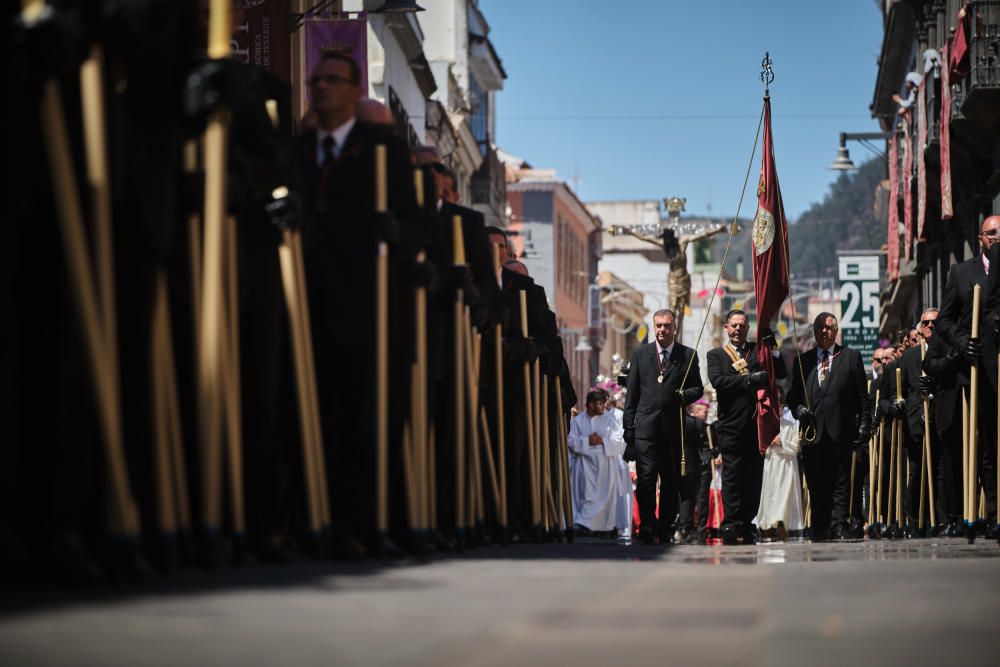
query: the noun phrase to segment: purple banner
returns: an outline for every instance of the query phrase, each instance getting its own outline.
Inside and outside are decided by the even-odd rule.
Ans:
[[[347,53],[353,56],[360,67],[362,88],[366,95],[368,88],[367,61],[367,20],[365,12],[350,15],[346,14],[330,17],[310,17],[305,19],[303,28],[305,41],[304,70],[305,77],[310,76],[325,51],[337,51]]]

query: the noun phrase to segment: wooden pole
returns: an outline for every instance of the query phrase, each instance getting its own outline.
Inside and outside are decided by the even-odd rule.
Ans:
[[[505,449],[505,421],[504,404],[505,400],[503,354],[503,329],[501,323],[497,323],[495,327],[496,408],[497,432],[497,465],[499,476],[499,482],[500,498],[498,502],[499,510],[499,517],[502,539],[506,542],[507,536],[508,516],[506,460]],[[499,277],[501,269],[499,246],[492,245],[494,269]]]
[[[388,247],[384,241],[380,241],[377,246],[375,283],[376,287],[376,470],[376,529],[383,539],[388,533],[388,441],[389,435],[388,390]],[[383,213],[388,210],[387,183],[387,150],[385,145],[375,145],[375,212]]]
[[[922,468],[926,468],[927,488],[928,492],[929,506],[930,524],[932,528],[937,525],[936,518],[934,491],[934,478],[931,451],[931,439],[929,400],[924,396],[923,403],[924,431],[923,461]],[[925,341],[921,346],[921,362],[923,362],[926,354],[927,345]],[[921,377],[926,376],[926,374],[921,368]],[[921,510],[921,520],[923,516],[923,510]],[[920,496],[923,497],[923,491]],[[922,478],[924,474],[922,471]]]
[[[468,522],[482,524],[483,514],[483,503],[478,414],[478,351],[472,332],[470,309],[465,305],[463,325],[467,390],[466,399],[468,436],[470,505],[472,509],[468,518]]]
[[[226,222],[226,267],[227,271],[226,300],[228,307],[228,338],[225,344],[229,349],[223,354],[227,359],[226,388],[227,435],[230,491],[233,528],[238,540],[242,540],[246,534],[245,515],[245,500],[243,476],[241,376],[240,344],[239,340],[239,296],[237,278],[237,264],[236,219],[227,215]]]
[[[896,482],[895,493],[897,530],[902,530],[903,520],[902,494],[904,485],[903,476],[903,462],[904,454],[903,449],[904,427],[902,418],[897,417],[896,420],[898,425],[897,430],[896,465]],[[901,368],[896,367],[896,394],[897,400],[902,400],[902,391]]]
[[[162,348],[162,362],[165,367],[164,378],[166,382],[165,392],[167,413],[167,423],[170,429],[168,442],[172,471],[173,485],[176,492],[178,523],[180,529],[186,531],[191,528],[191,517],[183,445],[183,433],[179,405],[179,395],[176,378],[176,365],[173,351],[172,332],[173,331],[169,307],[169,287],[164,279],[163,313],[165,342]]]
[[[876,521],[875,505],[876,471],[877,467],[876,460],[877,453],[876,444],[881,442],[881,423],[878,423],[872,438],[869,443],[869,483],[868,506],[868,524],[870,528]],[[879,392],[877,388],[876,392],[875,405],[878,406]]]
[[[525,400],[526,431],[528,443],[529,487],[533,527],[539,525],[541,521],[540,514],[540,503],[535,482],[536,477],[535,466],[535,438],[533,396],[531,380],[531,364],[525,361],[522,365]],[[529,337],[528,332],[527,305],[526,292],[522,290],[519,294],[522,336],[527,340]]]
[[[962,390],[962,489],[963,521],[968,521],[969,509],[969,501],[968,484],[969,469],[968,462],[969,454],[968,439],[969,425],[968,402],[966,393]]]
[[[549,422],[548,375],[544,374],[542,378],[541,392],[539,401],[541,418],[541,424],[540,428],[542,445],[540,449],[540,470],[542,474],[542,488],[546,497],[552,497],[551,453],[550,442]],[[543,525],[546,531],[550,530],[556,520],[556,513],[553,507],[550,512],[546,512],[544,516]]]
[[[177,531],[177,519],[176,515],[177,503],[170,462],[170,444],[171,430],[168,424],[167,385],[165,378],[164,349],[165,345],[163,311],[165,307],[165,277],[161,269],[157,272],[150,331],[148,355],[152,422],[153,430],[153,445],[157,518],[161,535],[168,540],[172,539]]]
[[[321,472],[315,469],[312,451],[312,418],[309,412],[310,407],[302,326],[302,317],[300,312],[292,247],[290,237],[292,231],[286,230],[283,233],[284,242],[279,247],[279,259],[286,304],[288,310],[296,384],[304,478],[306,490],[309,528],[317,540],[322,530],[322,512],[320,508],[318,474]]]
[[[229,113],[224,109],[216,109],[209,114],[203,138],[205,180],[203,258],[201,264],[202,278],[201,309],[198,354],[198,383],[199,427],[202,457],[203,521],[207,534],[214,539],[220,528],[222,516],[221,471],[221,413],[223,384],[222,367],[224,306],[223,288],[224,227],[226,212],[226,161],[228,149]],[[208,58],[220,60],[230,56],[231,4],[228,0],[211,0],[209,5]]]
[[[559,430],[560,438],[558,446],[561,453],[561,465],[564,482],[563,489],[563,516],[566,530],[571,531],[574,526],[574,522],[568,462],[568,440],[566,429],[565,415],[562,411],[562,404],[561,379],[558,375],[555,379],[557,408],[559,415]]]
[[[969,470],[967,492],[969,499],[969,505],[967,519],[967,538],[970,543],[975,542],[975,533],[973,527],[976,517],[977,459],[978,424],[978,363],[973,363],[970,369],[969,423],[968,430],[969,455],[968,466]],[[978,284],[973,287],[973,301],[971,337],[975,339],[979,337],[979,331],[981,288]]]
[[[465,445],[465,410],[464,399],[465,395],[464,370],[465,363],[464,352],[464,307],[462,290],[458,289],[456,293],[453,316],[454,346],[454,441],[455,445],[456,525],[459,544],[463,543],[463,531],[465,527],[465,486],[466,476]],[[453,262],[457,268],[466,264],[461,216],[455,215],[452,220]]]
[[[118,352],[108,347],[107,333],[103,329],[85,235],[82,211],[76,186],[68,134],[59,85],[54,78],[44,82],[40,111],[43,134],[71,286],[79,315],[97,400],[111,494],[111,532],[131,540],[138,536],[139,518],[130,489],[124,451],[118,378],[113,370],[117,364],[108,358]],[[32,13],[44,9],[44,2],[26,2],[22,16],[27,20]]]
[[[288,236],[292,253],[294,275],[301,320],[301,335],[304,354],[306,388],[309,401],[309,426],[311,433],[309,453],[318,483],[318,494],[321,522],[325,531],[331,526],[331,510],[322,431],[322,427],[317,384],[316,379],[311,321],[304,264],[304,256],[300,231],[294,230]]]

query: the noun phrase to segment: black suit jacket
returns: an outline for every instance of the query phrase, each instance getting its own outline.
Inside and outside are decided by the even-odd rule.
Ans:
[[[723,347],[710,350],[707,354],[707,369],[709,382],[717,392],[718,406],[718,432],[728,445],[744,434],[749,433],[748,425],[755,422],[757,413],[757,398],[756,389],[751,388],[748,376],[739,374],[732,366],[732,362]],[[756,342],[747,342],[744,357],[747,361],[749,373],[763,370],[757,358]],[[786,377],[784,362],[778,357],[774,362],[774,370],[777,380]]]
[[[375,220],[374,147],[379,144],[387,145],[388,205],[402,227],[418,225],[419,214],[416,204],[413,173],[406,144],[387,128],[356,122],[345,141],[338,159],[320,169],[315,162],[316,132],[299,136],[300,158],[307,192],[313,193],[303,237],[315,328],[330,342],[351,347],[367,347],[371,337],[363,334],[374,322],[375,283],[374,273],[377,238]]]
[[[634,429],[636,437],[650,440],[679,439],[679,409],[697,400],[704,394],[697,354],[694,350],[675,342],[662,383],[656,382],[659,373],[656,341],[639,346],[633,351],[628,378],[623,424],[626,429]],[[676,393],[683,381],[684,394],[683,403]],[[691,366],[686,381],[684,375],[689,362]]]
[[[951,426],[954,419],[960,418],[961,410],[960,406],[962,388],[959,382],[959,371],[968,363],[939,335],[935,335],[930,338],[928,349],[923,364],[924,371],[933,378],[935,383],[933,404],[936,427],[941,433]]]
[[[994,386],[997,381],[997,348],[992,332],[995,325],[996,311],[993,307],[992,317],[988,317],[987,302],[995,303],[1000,294],[990,297],[990,285],[996,283],[998,271],[994,271],[992,276],[987,276],[984,268],[982,254],[951,266],[945,286],[940,311],[936,326],[936,335],[960,353],[964,352],[971,335],[973,294],[975,284],[981,287],[979,336],[983,343],[982,367]],[[960,385],[969,386],[969,363],[964,361],[959,365],[957,378]],[[1000,251],[1000,244],[995,244],[990,253],[991,267],[1000,267]]]
[[[918,439],[923,437],[924,431],[923,406],[923,397],[919,390],[919,380],[921,373],[920,347],[915,347],[906,351],[890,373],[885,373],[879,400],[879,409],[884,414],[890,414],[889,408],[892,402],[896,400],[897,388],[895,368],[899,368],[901,372],[901,394],[906,403],[906,415],[905,424],[906,432],[911,438]]]
[[[787,401],[794,414],[800,406],[806,405],[806,395],[815,418],[817,440],[828,439],[845,446],[855,442],[858,437],[860,424],[870,422],[870,404],[867,398],[866,376],[859,351],[835,344],[829,377],[820,388],[817,376],[818,353],[815,348],[803,353],[794,359],[792,385]],[[805,373],[799,372],[800,358]],[[802,381],[804,374],[805,386]]]

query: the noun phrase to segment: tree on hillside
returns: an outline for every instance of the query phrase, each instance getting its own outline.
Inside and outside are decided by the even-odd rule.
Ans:
[[[836,250],[865,249],[879,249],[886,241],[886,230],[878,221],[874,212],[874,200],[876,187],[885,176],[885,162],[879,158],[867,161],[855,172],[844,172],[831,186],[822,203],[815,204],[789,226],[789,247],[791,271],[797,277],[835,276],[837,264]]]

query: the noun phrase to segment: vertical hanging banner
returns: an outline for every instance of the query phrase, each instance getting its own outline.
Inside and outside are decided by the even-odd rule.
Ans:
[[[319,62],[324,52],[335,51],[352,55],[360,67],[362,88],[367,94],[368,86],[367,28],[367,15],[363,12],[357,13],[305,18],[303,26],[304,36],[304,71],[307,77]]]
[[[879,259],[877,255],[839,256],[839,271],[841,311],[840,327],[843,345],[856,349],[860,352],[862,359],[869,359],[878,344],[880,314],[879,309]]]
[[[903,127],[903,158],[902,173],[900,178],[903,191],[903,203],[905,232],[904,237],[905,244],[904,249],[904,256],[908,261],[912,258],[913,214],[912,179],[913,163],[913,133],[908,112],[903,117],[902,121]]]
[[[761,332],[768,327],[789,293],[787,234],[787,227],[774,158],[769,95],[764,97],[764,134],[761,172],[758,187],[758,207],[752,229],[754,290],[756,301],[757,327],[757,357],[762,369],[768,372],[769,386],[757,390],[757,426],[759,450],[763,454],[779,431],[780,422],[772,350],[761,342]]]
[[[926,177],[926,161],[924,155],[924,151],[927,141],[926,87],[925,82],[921,82],[917,97],[917,138],[916,153],[917,165],[917,205],[916,238],[918,243],[925,240],[924,235],[924,229],[926,217],[927,184]]]
[[[942,51],[941,60],[944,64],[941,68],[941,100],[940,123],[940,179],[941,201],[941,219],[945,220],[953,218],[953,210],[950,153],[950,126],[952,101],[949,70],[949,46],[947,42]]]
[[[900,185],[899,168],[899,136],[894,133],[891,137],[889,143],[889,167],[890,189],[888,208],[887,248],[887,279],[896,280],[899,274],[899,260],[900,256],[899,237],[899,215],[898,202]]]
[[[240,62],[261,67],[286,82],[291,82],[290,45],[290,0],[234,0],[234,28],[231,47],[234,58]]]

